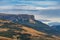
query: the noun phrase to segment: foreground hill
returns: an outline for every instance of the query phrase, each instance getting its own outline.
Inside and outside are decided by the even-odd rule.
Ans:
[[[6,20],[0,20],[0,25],[1,23],[0,28],[0,39],[3,40],[18,40],[16,39],[21,40],[21,39],[24,40],[60,40],[60,38],[54,35],[50,35],[46,33],[40,31],[34,30],[36,29],[31,28],[28,26],[16,23]]]

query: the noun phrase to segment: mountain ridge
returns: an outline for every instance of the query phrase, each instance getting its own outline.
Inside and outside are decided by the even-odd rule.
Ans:
[[[33,15],[26,15],[26,14],[24,14],[22,15],[20,14],[20,15],[6,15],[6,14],[5,15],[0,15],[0,24],[4,24],[0,26],[1,29],[2,27],[5,28],[5,27],[10,28],[11,30],[9,30],[9,32],[8,32],[10,35],[9,36],[12,34],[10,32],[11,30],[13,31],[12,29],[16,29],[16,30],[19,30],[22,29],[25,30],[25,31],[23,31],[24,33],[31,33],[33,35],[35,34],[36,35],[37,32],[40,35],[38,32],[40,32],[41,33],[42,32],[41,36],[42,36],[42,39],[44,37],[44,40],[46,36],[47,36],[48,38],[51,38],[51,37],[55,40],[54,38],[56,38],[56,37],[52,37],[52,35],[56,35],[57,34],[57,31],[52,29],[52,28],[45,24],[37,20],[36,21]],[[22,28],[21,25],[24,25],[24,27]],[[15,31],[15,32],[19,32],[19,31]],[[13,24],[15,24],[14,26]],[[21,28],[18,27],[21,27]],[[38,32],[35,31],[38,31]],[[17,33],[20,34],[20,33]],[[26,35],[26,34],[23,34]],[[30,35],[30,34],[27,34]],[[13,22],[11,23],[11,22]],[[27,26],[25,27],[25,26]],[[28,30],[26,31],[26,30]],[[33,30],[31,31],[31,30]],[[36,30],[34,31],[34,30]],[[27,31],[29,31],[27,32]],[[3,32],[3,33],[5,33]],[[33,32],[35,32],[33,33]],[[44,34],[42,35],[42,34]],[[51,40],[53,40],[51,39]],[[17,24],[17,25],[16,25]],[[11,25],[11,26],[10,25]],[[33,31],[33,32],[32,31]],[[14,34],[14,33],[13,33]],[[22,35],[22,34],[21,34]],[[47,34],[47,35],[46,35]]]
[[[29,40],[28,38],[30,38],[31,40],[54,40],[57,39],[57,40],[60,40],[60,38],[56,36],[53,35],[49,35],[50,34],[44,33],[44,32],[41,32],[29,27],[24,25],[18,24],[18,23],[10,22],[11,21],[7,22],[7,20],[2,20],[2,22],[5,22],[1,24],[4,24],[0,26],[1,29],[6,29],[7,28],[8,30],[4,31],[2,30],[2,31],[0,31],[0,36],[3,36],[1,37],[2,39],[3,37],[8,37],[8,38],[4,38],[4,39],[8,39],[9,40],[10,37],[10,40],[12,40],[12,38],[16,40],[17,38],[19,39],[19,38],[23,40],[25,40],[27,38]],[[18,37],[20,37],[18,38]],[[7,35],[8,34],[8,35]],[[27,36],[26,36],[27,35]],[[22,38],[21,38],[22,37]]]

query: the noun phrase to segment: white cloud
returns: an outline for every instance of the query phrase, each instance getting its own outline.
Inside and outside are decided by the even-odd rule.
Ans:
[[[0,10],[9,9],[19,9],[30,10],[35,10],[36,7],[32,6],[27,5],[29,6],[25,5],[12,5],[14,6],[10,5],[12,6],[0,6]]]
[[[36,7],[37,10],[51,10],[56,9],[60,9],[60,6],[53,6],[51,7]]]
[[[0,6],[0,10],[4,10],[13,9],[18,9],[29,10],[51,10],[56,9],[60,9],[60,6],[56,6],[46,7],[40,7],[29,5],[12,5],[14,6],[11,5],[9,6]]]
[[[60,18],[55,18],[57,17],[53,18],[49,18],[45,16],[41,15],[36,15],[35,13],[35,19],[38,20],[42,20],[40,19],[45,20],[51,20],[49,21],[43,21],[45,22],[41,21],[46,24],[53,22],[60,22]]]
[[[0,4],[6,4],[8,2],[8,4],[9,4],[9,2],[11,3],[13,1],[13,2],[18,1],[18,3],[16,3],[16,5],[12,5],[13,3],[11,5],[0,6],[0,10],[4,10],[4,9],[23,9],[23,10],[46,10],[46,9],[48,10],[48,9],[60,9],[60,6],[58,5],[58,2],[55,1],[19,1],[19,0],[8,0],[8,1],[6,0],[4,1],[4,0],[2,2],[0,2]],[[47,7],[42,7],[42,6],[47,6]],[[19,2],[23,3],[23,4],[21,4]],[[37,6],[38,4],[39,6]],[[8,1],[9,1],[9,2]],[[10,1],[11,1],[11,2]],[[26,4],[25,3],[26,3]],[[50,5],[50,6],[49,6]]]
[[[13,6],[0,6],[0,10],[9,9],[13,9]]]

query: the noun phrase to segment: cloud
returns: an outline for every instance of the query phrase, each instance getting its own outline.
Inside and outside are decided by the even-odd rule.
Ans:
[[[36,7],[37,10],[55,10],[53,9],[57,10],[55,9],[60,9],[60,6],[52,6],[50,7]]]
[[[24,1],[14,0],[2,0],[4,1],[0,1],[0,8],[2,9],[18,9],[31,10],[44,10],[48,9],[46,10],[53,9],[60,9],[60,5],[57,5],[60,3],[56,1],[26,1],[22,0]],[[2,5],[4,6],[1,6]],[[6,7],[7,8],[5,8],[5,7]]]
[[[46,22],[50,22],[50,20],[39,19],[41,20],[39,21]]]
[[[53,22],[60,22],[60,16],[58,17],[50,17],[52,16],[48,17],[47,17],[43,15],[36,15],[35,13],[35,19],[41,21],[46,24]],[[54,16],[54,15],[53,14],[53,16]]]
[[[8,10],[12,11],[12,9],[18,10],[22,9],[20,10],[53,10],[60,9],[60,6],[50,7],[39,7],[28,5],[12,5],[14,6],[10,5],[12,6],[0,6],[0,10]]]
[[[13,9],[13,6],[0,6],[0,10],[9,9]]]

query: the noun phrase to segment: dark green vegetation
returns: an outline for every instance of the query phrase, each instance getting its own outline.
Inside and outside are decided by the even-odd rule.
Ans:
[[[15,38],[12,36],[20,35],[16,37],[18,38],[16,39],[26,40],[30,40],[30,38],[27,38],[32,35],[28,34],[23,34],[15,32],[16,29],[16,31],[20,31],[20,32],[24,29],[22,29],[17,26],[12,26],[15,25],[19,25],[14,23],[10,22],[12,23],[4,23],[4,25],[0,26],[0,28],[9,28],[9,30],[0,32],[0,36],[11,38]]]

